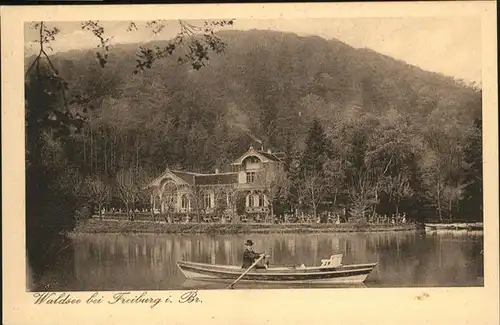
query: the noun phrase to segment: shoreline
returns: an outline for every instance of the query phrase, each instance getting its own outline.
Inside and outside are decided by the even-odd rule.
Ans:
[[[145,233],[184,234],[231,234],[272,233],[276,234],[283,233],[323,233],[368,232],[399,231],[404,231],[423,230],[425,226],[411,223],[405,224],[380,224],[358,223],[328,224],[276,224],[254,223],[249,224],[243,223],[237,224],[205,223],[194,223],[168,224],[163,222],[116,220],[105,220],[91,219],[84,222],[78,223],[73,231],[69,232],[68,235],[87,234],[101,234],[112,233],[116,234]]]

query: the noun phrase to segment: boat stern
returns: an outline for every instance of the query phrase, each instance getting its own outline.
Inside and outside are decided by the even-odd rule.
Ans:
[[[184,276],[184,277],[188,279],[192,279],[192,274],[188,271],[183,268],[184,263],[181,261],[176,261],[176,264],[177,266],[180,270]]]

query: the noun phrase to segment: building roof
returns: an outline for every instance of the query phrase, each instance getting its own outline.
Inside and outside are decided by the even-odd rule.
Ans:
[[[199,174],[195,176],[195,184],[198,185],[212,185],[223,184],[227,185],[237,183],[238,181],[238,174],[236,173],[220,173],[216,174]]]
[[[285,156],[285,154],[281,152],[279,153],[273,153],[264,151],[260,151],[255,149],[251,146],[247,151],[232,163],[232,165],[241,165],[244,159],[245,159],[250,156],[256,156],[263,162],[270,162],[268,161],[280,162]]]
[[[278,152],[274,153],[273,151],[273,155],[280,160],[282,160],[286,158],[286,154],[283,152]]]
[[[180,171],[171,170],[171,174],[172,173],[190,185],[194,185],[195,183],[195,177],[197,174],[195,173]]]
[[[158,186],[161,184],[161,180],[169,177],[169,173],[170,175],[178,178],[182,181],[189,185],[225,185],[234,184],[238,182],[238,173],[218,173],[210,174],[196,173],[184,171],[174,170],[168,170],[151,182],[149,186]]]
[[[230,173],[218,173],[208,174],[174,170],[170,170],[167,168],[163,173],[152,181],[147,187],[159,187],[165,179],[169,178],[173,179],[177,184],[181,184],[185,183],[189,185],[228,185],[238,183],[238,173],[234,172]],[[268,161],[279,162],[281,161],[287,156],[282,152],[273,153],[264,151],[260,151],[251,147],[246,152],[232,163],[232,165],[238,165],[242,163],[244,159],[250,156],[256,156],[264,162],[270,162]]]
[[[256,151],[260,154],[264,156],[269,159],[269,160],[278,162],[281,161],[282,158],[280,158],[276,155],[279,154],[284,158],[284,153],[273,153],[262,151]]]

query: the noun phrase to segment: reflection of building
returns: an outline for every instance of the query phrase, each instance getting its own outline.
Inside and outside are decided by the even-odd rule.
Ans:
[[[260,151],[251,147],[231,164],[231,172],[223,173],[216,172],[211,174],[195,173],[168,169],[162,174],[151,182],[148,187],[151,191],[151,197],[153,208],[156,212],[164,213],[168,212],[185,213],[195,213],[199,212],[208,214],[218,212],[226,212],[235,211],[240,199],[246,213],[269,213],[268,192],[273,179],[278,172],[282,172],[284,153],[273,153],[269,151]]]

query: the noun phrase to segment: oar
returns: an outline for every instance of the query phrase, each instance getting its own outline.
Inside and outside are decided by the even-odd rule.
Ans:
[[[249,272],[260,260],[266,256],[265,252],[264,254],[261,254],[261,255],[246,271],[232,283],[226,288],[230,289],[233,289],[234,284],[235,284]]]

